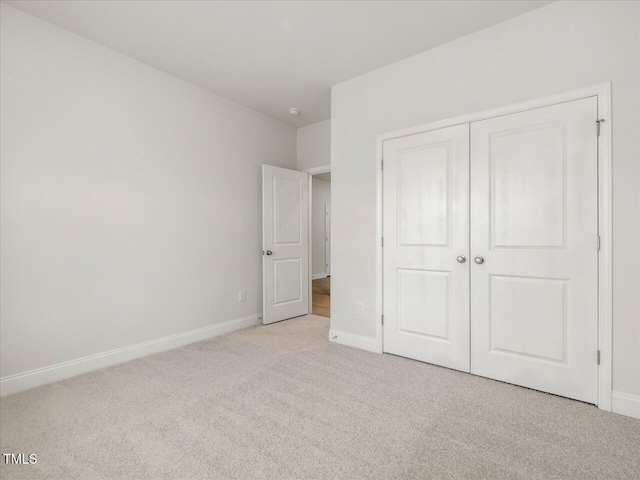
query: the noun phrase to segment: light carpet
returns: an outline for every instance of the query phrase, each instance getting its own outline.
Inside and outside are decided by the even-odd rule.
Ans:
[[[370,353],[328,342],[328,318],[309,316],[271,325],[251,328],[13,395],[1,400],[1,448],[3,453],[37,453],[37,465],[1,466],[1,478],[84,479],[312,479],[451,478],[640,479],[640,420],[600,411],[594,406],[398,357]]]

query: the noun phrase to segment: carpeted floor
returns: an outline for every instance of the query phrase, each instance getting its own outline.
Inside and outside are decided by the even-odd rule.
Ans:
[[[443,478],[640,479],[640,420],[603,412],[593,406],[393,356],[379,355],[328,343],[328,318],[310,316],[270,325],[251,328],[1,399],[1,452],[38,454],[37,465],[1,466],[1,478],[93,479],[116,478],[190,479],[245,478],[274,479]]]

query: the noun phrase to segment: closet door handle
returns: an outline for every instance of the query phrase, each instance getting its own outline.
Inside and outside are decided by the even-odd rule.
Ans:
[[[483,263],[484,263],[484,258],[481,256],[477,256],[474,258],[474,262],[479,265]]]
[[[461,264],[466,262],[466,257],[463,255],[458,255],[456,259],[458,263],[462,263]]]

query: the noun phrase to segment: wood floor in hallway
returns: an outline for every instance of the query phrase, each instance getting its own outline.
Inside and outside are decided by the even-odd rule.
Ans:
[[[312,313],[319,316],[330,317],[330,277],[325,277],[327,278],[317,279],[312,281],[312,293],[313,297],[312,306]]]

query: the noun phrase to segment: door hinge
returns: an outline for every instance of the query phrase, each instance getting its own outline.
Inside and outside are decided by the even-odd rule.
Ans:
[[[383,169],[383,159],[381,159],[381,169]]]
[[[601,363],[601,352],[599,349],[597,352],[597,364],[600,365]]]
[[[596,121],[597,125],[597,134],[598,138],[600,136],[601,128],[601,123],[604,123],[605,121],[604,119],[600,119]]]
[[[384,315],[381,315],[382,326],[383,324],[384,326]]]
[[[601,238],[598,234],[597,239],[597,251],[600,251],[601,249]]]

